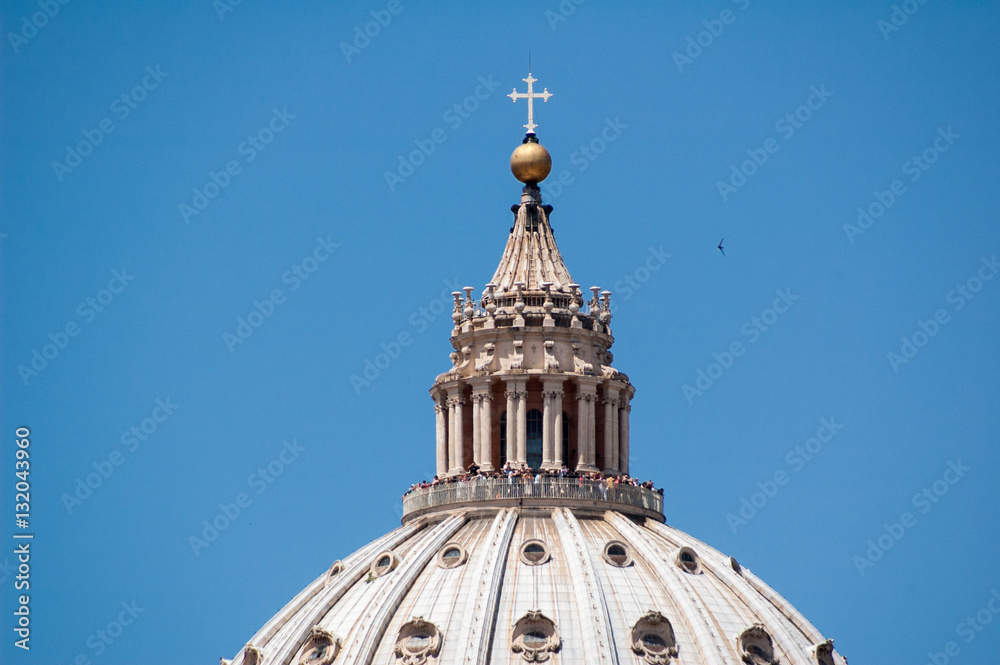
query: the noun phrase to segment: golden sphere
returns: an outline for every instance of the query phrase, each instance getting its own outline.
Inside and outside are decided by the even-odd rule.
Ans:
[[[552,163],[550,154],[545,148],[536,142],[529,142],[521,143],[513,152],[510,161],[510,167],[514,176],[521,182],[537,184],[546,178],[550,172]]]

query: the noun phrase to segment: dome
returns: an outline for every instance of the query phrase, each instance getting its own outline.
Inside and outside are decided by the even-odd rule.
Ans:
[[[528,507],[473,507],[443,510],[420,516],[333,564],[271,620],[252,640],[254,647],[234,659],[233,665],[253,663],[434,663],[438,664],[543,662],[564,663],[782,663],[792,665],[846,663],[816,629],[775,592],[731,558],[656,519],[622,511],[535,505]],[[322,658],[311,659],[318,638],[327,647]]]
[[[413,485],[403,498],[402,526],[333,563],[263,627],[233,660],[231,665],[438,665],[527,663],[637,665],[847,665],[828,640],[780,596],[733,559],[665,523],[662,492],[630,475],[630,415],[636,390],[626,374],[614,367],[611,293],[593,285],[589,302],[572,279],[559,252],[537,182],[549,171],[549,153],[534,141],[529,91],[529,134],[511,159],[515,175],[526,181],[500,264],[478,300],[469,286],[453,293],[450,367],[431,384],[436,437],[426,442],[435,452],[437,476]],[[543,161],[544,169],[525,175]]]

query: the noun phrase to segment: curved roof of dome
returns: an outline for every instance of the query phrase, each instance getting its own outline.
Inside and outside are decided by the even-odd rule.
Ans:
[[[779,662],[790,665],[847,664],[824,637],[792,606],[732,558],[657,520],[626,516],[619,512],[557,508],[478,508],[442,512],[415,519],[335,563],[266,624],[235,659],[233,665],[304,663],[435,663],[439,664],[532,662],[573,663],[684,663],[726,664]]]

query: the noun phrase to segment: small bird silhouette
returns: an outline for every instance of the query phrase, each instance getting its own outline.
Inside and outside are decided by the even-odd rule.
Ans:
[[[724,238],[720,239],[720,243],[717,247],[724,257],[725,255],[723,244]]]

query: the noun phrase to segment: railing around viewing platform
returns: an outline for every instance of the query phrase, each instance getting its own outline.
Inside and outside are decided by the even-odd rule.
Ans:
[[[403,496],[403,519],[455,504],[538,505],[595,507],[644,514],[652,513],[662,521],[663,497],[659,491],[621,483],[609,488],[606,481],[572,478],[478,478],[416,489]]]

